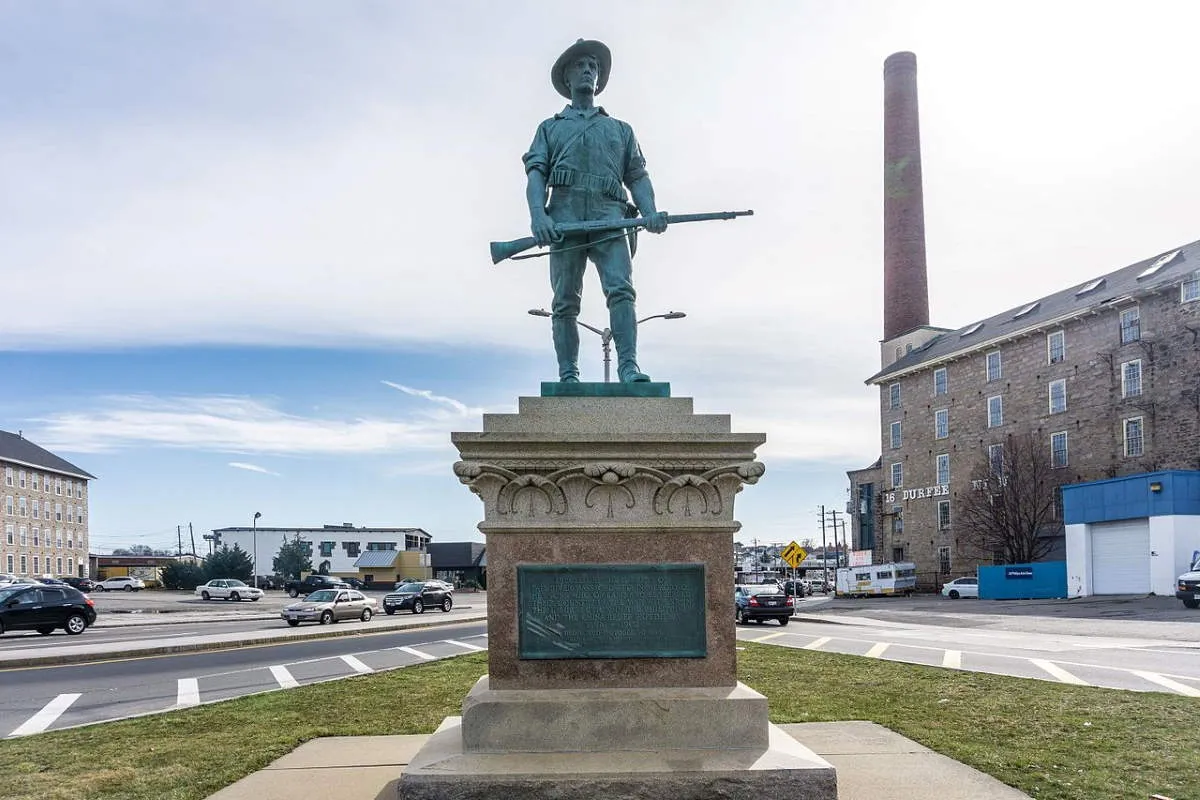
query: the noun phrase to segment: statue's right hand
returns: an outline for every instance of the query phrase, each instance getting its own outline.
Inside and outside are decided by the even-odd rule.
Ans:
[[[545,213],[535,216],[531,221],[531,232],[539,247],[545,247],[554,242],[559,242],[562,238],[562,234],[558,231],[554,221]]]

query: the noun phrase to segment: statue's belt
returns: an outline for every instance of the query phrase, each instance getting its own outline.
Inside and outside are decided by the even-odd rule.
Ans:
[[[550,187],[560,187],[583,188],[600,192],[606,197],[618,202],[627,202],[628,198],[621,182],[611,177],[580,172],[572,169],[559,167],[552,170],[547,182]]]

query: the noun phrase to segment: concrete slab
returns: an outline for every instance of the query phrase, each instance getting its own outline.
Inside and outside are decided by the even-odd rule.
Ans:
[[[266,769],[272,770],[381,766],[408,764],[429,737],[425,735],[391,735],[387,736],[360,736],[324,737],[304,743],[290,753],[271,763]]]
[[[407,767],[398,787],[400,800],[492,800],[499,795],[514,800],[591,800],[595,798],[621,798],[625,800],[709,800],[713,798],[770,796],[774,800],[838,800],[837,776],[833,767],[776,726],[769,726],[769,748],[754,750],[715,749],[553,753],[465,753],[462,744],[461,717],[448,717]]]
[[[837,769],[839,800],[876,800],[883,797],[935,797],[939,800],[1028,800],[1030,796],[979,771],[921,745],[881,725],[864,721],[786,724],[780,727],[830,762]]]

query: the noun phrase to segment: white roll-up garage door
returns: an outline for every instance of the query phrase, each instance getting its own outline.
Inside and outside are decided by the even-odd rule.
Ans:
[[[1142,594],[1150,592],[1149,520],[1141,520],[1092,524],[1090,528],[1092,563],[1092,593],[1100,595],[1109,594]]]

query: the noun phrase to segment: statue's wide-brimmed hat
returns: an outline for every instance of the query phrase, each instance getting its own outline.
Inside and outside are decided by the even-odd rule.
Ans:
[[[597,95],[604,90],[607,83],[611,67],[611,54],[609,48],[600,41],[580,39],[559,56],[552,69],[551,78],[553,86],[563,96],[570,99],[571,93],[565,78],[565,70],[570,62],[582,54],[592,55],[596,60],[599,66],[599,71],[595,93]]]

